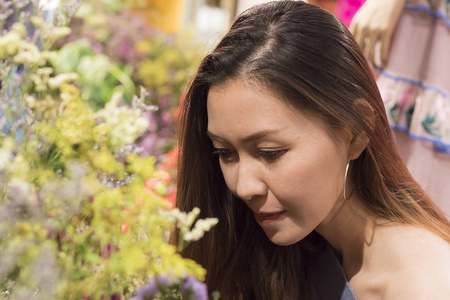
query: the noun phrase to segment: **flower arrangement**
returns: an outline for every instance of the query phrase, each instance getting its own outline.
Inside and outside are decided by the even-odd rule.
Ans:
[[[158,105],[158,110],[145,113],[150,121],[150,126],[139,142],[145,154],[150,154],[159,158],[175,147],[176,141],[175,122],[174,113],[179,104],[189,80],[194,74],[201,57],[200,45],[196,43],[194,35],[188,29],[178,35],[168,35],[154,28],[149,27],[143,17],[132,10],[133,2],[126,5],[117,2],[121,1],[89,1],[85,0],[71,27],[72,33],[58,44],[60,50],[54,62],[58,72],[76,72],[79,76],[79,82],[82,88],[83,92],[90,95],[88,101],[94,109],[100,109],[109,101],[111,95],[119,89],[123,92],[125,102],[129,102],[136,91],[136,87],[143,86],[148,92],[146,104]]]
[[[206,271],[193,261],[182,259],[177,248],[167,243],[167,234],[176,224],[181,232],[181,247],[202,237],[204,233],[217,223],[216,219],[197,220],[198,210],[185,214],[173,209],[166,196],[171,181],[165,172],[155,167],[156,157],[143,155],[143,148],[135,144],[149,128],[152,118],[144,115],[157,109],[146,101],[146,89],[126,103],[121,89],[116,90],[104,106],[95,111],[83,95],[83,86],[77,86],[81,74],[57,72],[54,65],[59,51],[51,51],[53,43],[71,29],[46,21],[35,5],[33,15],[9,27],[0,36],[1,89],[0,96],[0,299],[125,299],[134,296],[138,299],[206,299],[206,287],[201,283]],[[16,13],[25,6],[21,1],[12,1],[9,9]],[[26,26],[31,24],[36,28],[31,35]],[[71,15],[62,9],[64,16]],[[63,1],[63,6],[72,7]]]

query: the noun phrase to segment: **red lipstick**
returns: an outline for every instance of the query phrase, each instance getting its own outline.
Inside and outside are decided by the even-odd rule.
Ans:
[[[265,224],[273,222],[280,218],[283,215],[284,211],[280,211],[282,212],[268,213],[254,213],[254,216],[257,222],[263,224]]]

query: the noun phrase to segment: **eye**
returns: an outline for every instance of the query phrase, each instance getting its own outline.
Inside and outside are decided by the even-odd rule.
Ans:
[[[271,150],[267,149],[262,149],[258,151],[259,155],[265,160],[271,162],[276,160],[280,158],[287,150],[283,149],[275,149]]]
[[[228,149],[220,148],[216,148],[211,154],[218,155],[221,160],[227,162],[225,161],[229,161],[232,159],[234,152]]]

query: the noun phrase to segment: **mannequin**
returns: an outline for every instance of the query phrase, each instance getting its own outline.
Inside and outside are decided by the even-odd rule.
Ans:
[[[405,3],[405,0],[367,0],[355,15],[349,29],[353,34],[356,40],[362,49],[368,56],[369,61],[374,65],[380,65],[380,63],[375,62],[375,50],[377,43],[381,44],[380,50],[381,65],[385,65],[388,57],[389,48],[391,39]]]
[[[387,112],[390,124],[393,129],[397,144],[402,157],[413,175],[434,200],[445,212],[450,213],[450,187],[447,183],[450,173],[450,59],[448,50],[450,46],[450,20],[446,7],[448,1],[442,0],[429,1],[425,0],[368,0],[355,15],[349,27],[369,60],[375,68],[376,78]]]

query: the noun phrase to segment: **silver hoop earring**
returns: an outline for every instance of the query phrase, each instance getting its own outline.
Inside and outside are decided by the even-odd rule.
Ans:
[[[354,189],[354,187],[352,190],[349,196],[347,198],[346,195],[346,186],[348,174],[348,172],[350,164],[351,158],[350,158],[346,166],[344,182],[343,191],[343,197],[345,201],[349,200],[353,193]]]

